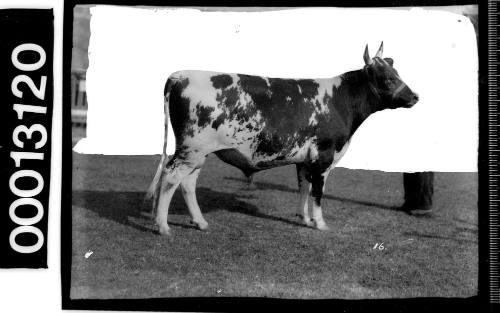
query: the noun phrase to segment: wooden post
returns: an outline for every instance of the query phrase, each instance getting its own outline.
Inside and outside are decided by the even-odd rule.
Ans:
[[[418,172],[414,173],[404,173],[403,176],[404,189],[405,193],[404,198],[405,202],[402,208],[412,214],[424,214],[429,212],[432,210],[432,206],[434,174],[433,172]]]

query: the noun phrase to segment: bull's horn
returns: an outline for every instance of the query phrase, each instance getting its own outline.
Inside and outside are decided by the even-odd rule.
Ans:
[[[382,41],[378,51],[375,56],[375,57],[382,58],[383,52],[383,41]]]
[[[365,64],[368,65],[372,64],[373,60],[370,58],[368,48],[368,43],[365,48],[364,54],[363,56]]]

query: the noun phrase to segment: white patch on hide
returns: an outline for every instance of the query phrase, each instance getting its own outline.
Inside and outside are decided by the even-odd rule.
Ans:
[[[316,111],[314,111],[311,115],[309,119],[309,126],[314,126],[318,124],[317,115]]]
[[[196,154],[203,155],[203,156],[207,154],[223,148],[218,138],[216,131],[211,126],[200,128],[196,123],[193,127],[194,136],[186,135],[182,144],[188,146],[191,151],[198,150]]]
[[[295,162],[303,162],[308,156],[309,149],[313,140],[313,138],[309,138],[300,146],[296,143],[288,155],[287,158]]]
[[[267,86],[270,86],[269,79],[266,77],[262,77],[266,82]]]
[[[338,77],[333,77],[335,78],[327,79],[316,79],[315,82],[318,83],[318,95],[314,98],[314,102],[318,101],[320,104],[320,109],[316,108],[316,106],[315,105],[315,109],[318,113],[322,113],[326,114],[329,113],[329,109],[326,103],[324,103],[324,98],[326,93],[329,97],[332,97],[332,90],[334,86],[338,86],[339,83],[340,85],[340,78]]]
[[[313,161],[318,159],[318,150],[317,145],[315,141],[315,138],[313,138],[311,143],[307,152],[307,156],[306,158]]]
[[[231,73],[226,75],[232,76],[231,77],[232,79],[232,84],[227,87],[228,88],[236,87],[238,86],[239,78],[237,74]]]
[[[332,80],[333,82],[333,86],[338,88],[341,85],[342,79],[340,76],[335,76],[337,77],[333,77]]]
[[[255,143],[254,138],[256,134],[255,131],[251,131],[245,126],[251,125],[255,128],[258,124],[261,128],[265,126],[262,120],[261,112],[259,112],[250,118],[248,122],[240,125],[240,121],[235,119],[231,120],[227,119],[218,127],[216,136],[219,144],[225,148],[235,148],[251,161],[255,148]]]
[[[213,107],[214,109],[217,107],[217,103],[216,99],[217,95],[217,90],[214,88],[210,79],[212,76],[220,74],[220,73],[204,71],[181,71],[180,74],[180,78],[188,78],[189,81],[187,87],[183,90],[182,96],[189,98],[191,104],[191,108],[196,107],[197,104],[201,102],[202,105],[206,107]]]
[[[250,95],[244,92],[240,91],[239,92],[239,99],[236,104],[236,107],[246,109],[250,103],[254,102],[253,101]]]
[[[251,160],[254,165],[260,162],[264,162],[276,160],[275,159],[280,156],[282,155],[280,153],[276,153],[271,155],[261,154],[254,154]]]

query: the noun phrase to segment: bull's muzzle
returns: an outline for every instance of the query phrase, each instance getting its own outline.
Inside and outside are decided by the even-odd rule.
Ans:
[[[418,94],[414,93],[413,94],[409,102],[408,101],[408,106],[406,107],[410,108],[414,106],[419,100],[419,98]]]

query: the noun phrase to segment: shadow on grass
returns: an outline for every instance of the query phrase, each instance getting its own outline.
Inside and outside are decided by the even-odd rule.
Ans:
[[[443,240],[450,240],[455,241],[462,244],[467,243],[477,244],[477,240],[473,240],[466,238],[462,238],[467,235],[477,237],[477,230],[473,230],[460,227],[457,227],[451,234],[450,236],[443,236],[435,234],[427,234],[420,232],[413,231],[409,232],[404,232],[403,234],[404,236],[425,238]]]
[[[403,212],[402,207],[400,206],[391,206],[379,203],[368,201],[358,200],[347,198],[335,196],[324,194],[322,198],[328,199],[354,204],[377,207],[378,208],[388,210]],[[291,188],[285,185],[266,182],[253,182],[257,189],[263,190],[268,189],[276,190],[286,192],[294,193],[298,193],[298,189]],[[244,179],[233,177],[224,177],[224,179],[242,182],[242,183],[246,184],[248,182]]]
[[[153,232],[157,231],[137,223],[130,221],[130,218],[139,219],[149,219],[153,222],[154,218],[151,214],[151,201],[144,201],[145,193],[141,192],[117,191],[96,191],[85,190],[81,191],[73,191],[72,196],[72,204],[87,209],[96,213],[100,216],[137,229],[142,231]],[[305,226],[300,223],[294,221],[260,212],[256,206],[239,199],[248,199],[252,196],[230,193],[220,192],[201,187],[196,189],[197,198],[203,213],[214,211],[223,210],[231,212],[235,212],[298,226]],[[180,192],[176,191],[170,205],[169,212],[173,214],[188,215],[188,209]],[[185,228],[194,228],[194,226],[188,223],[184,224],[169,221],[169,224]]]

